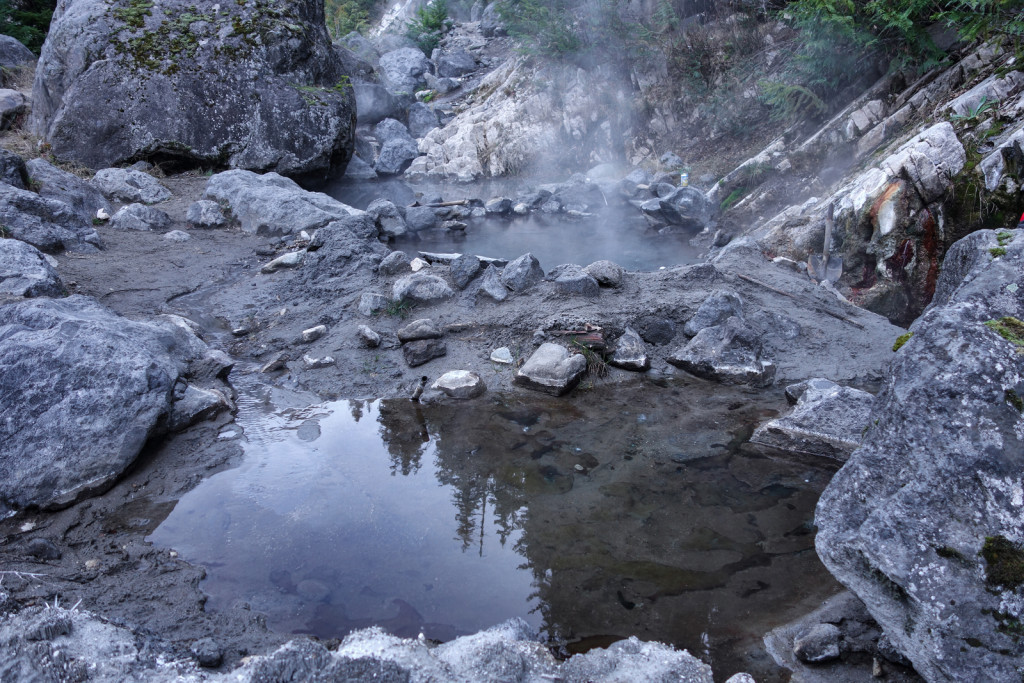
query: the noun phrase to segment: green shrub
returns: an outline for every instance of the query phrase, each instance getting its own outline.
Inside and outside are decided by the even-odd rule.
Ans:
[[[49,28],[57,0],[23,0],[16,2],[9,0],[0,0],[0,33],[14,37],[38,55]]]
[[[329,32],[334,39],[339,39],[354,31],[362,32],[369,28],[372,15],[376,15],[379,4],[378,0],[325,0],[325,20]]]
[[[407,26],[407,34],[428,57],[438,45],[445,32],[451,27],[452,23],[448,17],[448,5],[447,0],[435,0],[429,5],[418,9],[415,17]]]
[[[570,11],[574,4],[565,0],[506,0],[498,4],[497,10],[510,36],[514,37],[524,52],[554,56],[569,54],[579,51],[583,47],[584,42]]]

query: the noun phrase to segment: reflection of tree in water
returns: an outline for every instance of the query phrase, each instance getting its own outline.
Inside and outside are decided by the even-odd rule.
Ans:
[[[397,400],[380,400],[378,421],[380,425],[380,435],[391,457],[393,475],[400,472],[404,477],[416,472],[421,468],[421,459],[430,438],[422,408],[417,402]]]

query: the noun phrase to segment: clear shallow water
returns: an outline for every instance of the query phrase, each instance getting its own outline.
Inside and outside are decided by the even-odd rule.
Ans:
[[[661,234],[651,228],[638,209],[625,204],[614,205],[586,218],[569,218],[563,215],[534,212],[530,215],[502,218],[470,219],[464,232],[433,231],[393,242],[391,247],[411,253],[418,251],[449,253],[467,253],[494,258],[513,259],[528,252],[537,257],[545,271],[567,262],[585,266],[597,260],[612,260],[628,270],[651,270],[695,263],[702,260],[702,250],[689,244],[692,232],[672,232]],[[393,179],[368,182],[335,181],[319,189],[348,204],[362,210],[378,197],[384,197],[398,205],[408,205],[417,200],[416,192],[438,194],[447,201],[469,198],[489,199],[494,196],[516,196],[518,192],[512,180],[500,179],[466,185],[411,185]]]
[[[424,407],[406,400],[333,402],[298,410],[281,410],[249,400],[237,417],[248,441],[242,466],[216,474],[185,496],[149,539],[209,568],[204,586],[212,610],[243,600],[266,614],[272,629],[333,637],[376,623],[399,635],[448,639],[520,615],[572,651],[632,635],[682,646],[713,664],[719,678],[746,669],[762,680],[781,680],[759,641],[764,632],[812,608],[838,589],[813,552],[812,508],[834,470],[830,465],[769,459],[741,448],[755,424],[781,409],[780,401],[694,381],[631,389],[603,388],[564,399],[489,396],[471,404]]]

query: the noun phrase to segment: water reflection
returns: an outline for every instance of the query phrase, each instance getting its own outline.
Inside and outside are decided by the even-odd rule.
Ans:
[[[447,639],[517,615],[528,619],[559,642],[586,647],[628,635],[674,643],[708,659],[722,676],[745,668],[770,681],[774,674],[760,646],[760,635],[832,594],[837,588],[814,555],[811,519],[816,499],[833,472],[829,466],[771,460],[741,450],[754,424],[781,407],[774,401],[694,381],[665,387],[648,386],[625,397],[610,389],[563,399],[498,396],[463,406],[423,406],[407,401],[344,401],[276,414],[247,408],[238,415],[249,440],[243,466],[214,476],[185,497],[150,539],[210,568],[204,585],[214,609],[240,599],[266,613],[273,628],[333,637],[372,622],[400,635]]]

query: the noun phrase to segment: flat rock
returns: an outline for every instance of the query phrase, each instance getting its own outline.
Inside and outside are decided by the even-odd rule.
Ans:
[[[595,297],[599,295],[600,288],[596,280],[584,271],[584,269],[575,264],[562,270],[554,280],[555,289],[558,293],[575,296]]]
[[[166,317],[143,323],[122,318],[87,297],[73,296],[62,299],[32,299],[0,306],[0,408],[5,417],[0,430],[0,515],[32,505],[49,509],[65,506],[109,486],[134,460],[148,438],[164,429],[177,401],[183,397],[190,369],[208,358],[211,366],[223,365],[180,318]]]
[[[0,239],[0,300],[9,297],[29,298],[43,296],[53,297],[62,296],[65,292],[64,285],[56,271],[47,261],[41,252],[27,243],[13,239]]]
[[[117,168],[106,168],[96,172],[93,182],[105,196],[110,199],[122,202],[136,202],[146,204],[153,204],[167,200],[172,196],[171,192],[154,177],[141,171]]]
[[[455,292],[451,288],[441,277],[424,273],[414,273],[402,277],[394,283],[392,290],[392,299],[397,300],[407,300],[419,304],[430,304],[446,300],[455,296]]]
[[[171,226],[171,218],[167,213],[159,209],[139,203],[134,203],[125,206],[118,210],[110,219],[110,227],[115,229],[140,231],[165,230]]]
[[[544,343],[534,352],[515,376],[515,384],[556,396],[560,396],[572,390],[578,384],[585,372],[587,363],[585,357],[580,354],[572,354],[563,346],[552,343]]]
[[[874,396],[866,392],[843,386],[822,379],[816,379],[808,382],[791,413],[771,420],[758,427],[751,438],[751,442],[766,445],[784,450],[832,458],[843,461],[859,446],[869,422]]]
[[[449,397],[463,400],[475,398],[486,392],[486,385],[480,376],[475,372],[460,370],[447,372],[435,381],[431,388],[441,391]]]
[[[769,386],[775,379],[775,365],[763,355],[761,340],[757,332],[736,317],[730,317],[722,324],[704,328],[686,345],[672,354],[668,359],[670,363],[700,377],[726,384],[749,384],[755,386]]]
[[[437,339],[426,339],[407,343],[402,346],[402,350],[405,361],[409,367],[417,367],[426,363],[436,358],[446,355],[447,351],[446,345],[441,341]]]
[[[304,191],[297,183],[276,173],[257,174],[247,170],[232,170],[210,176],[205,192],[206,197],[226,204],[235,218],[239,221],[244,232],[265,235],[283,235],[296,234],[304,230],[311,232],[331,222],[360,212],[322,193]]]
[[[397,336],[400,342],[407,342],[425,339],[439,339],[444,335],[432,319],[419,319],[411,322],[397,331]]]

